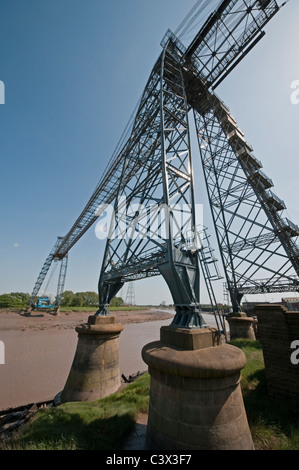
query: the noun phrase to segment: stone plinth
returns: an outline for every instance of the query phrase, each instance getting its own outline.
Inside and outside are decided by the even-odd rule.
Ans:
[[[123,329],[123,325],[115,323],[115,317],[111,316],[90,316],[87,324],[83,324],[76,327],[78,335],[78,342],[76,351],[72,366],[65,386],[61,396],[61,402],[78,401],[91,401],[105,397],[117,391],[120,386],[119,353],[119,338],[120,334]]]
[[[291,399],[299,400],[299,365],[297,360],[298,354],[294,348],[298,349],[297,342],[299,339],[299,311],[289,311],[283,306],[276,304],[267,304],[254,307],[258,320],[258,324],[259,338],[262,345],[265,366],[265,370],[268,392],[270,396],[277,397],[283,396]]]
[[[230,334],[230,340],[241,338],[250,339],[255,340],[256,338],[254,328],[253,326],[254,322],[254,318],[247,317],[246,313],[242,312],[238,314],[233,314],[227,318],[229,324]]]
[[[226,344],[222,344],[215,329],[207,329],[187,330],[171,327],[161,328],[160,341],[154,342],[145,346],[142,351],[142,357],[148,366],[151,379],[149,412],[146,448],[152,450],[250,450],[254,448],[245,410],[240,385],[240,371],[245,366],[246,360],[244,353],[236,347]]]

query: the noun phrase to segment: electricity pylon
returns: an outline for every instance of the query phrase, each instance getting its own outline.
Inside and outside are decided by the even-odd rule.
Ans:
[[[131,280],[128,285],[127,295],[126,296],[125,303],[129,305],[134,306],[136,305],[135,296],[135,292],[133,283]]]

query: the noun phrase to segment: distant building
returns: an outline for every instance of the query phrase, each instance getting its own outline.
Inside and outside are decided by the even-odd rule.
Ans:
[[[297,297],[292,297],[288,298],[282,298],[282,305],[286,307],[288,311],[299,311],[299,298]]]

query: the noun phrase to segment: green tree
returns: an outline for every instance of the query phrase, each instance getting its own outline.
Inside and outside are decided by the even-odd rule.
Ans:
[[[9,294],[4,294],[0,295],[0,308],[11,308],[11,298]]]
[[[82,295],[83,299],[83,306],[86,307],[93,307],[98,306],[99,299],[98,298],[98,294],[94,292],[90,291],[86,291],[88,292],[81,292],[80,294]]]
[[[24,308],[28,306],[30,298],[30,294],[26,293],[18,292],[12,292],[12,293],[0,295],[0,308]]]
[[[82,294],[83,293],[75,293],[72,301],[71,306],[78,307],[83,307],[84,305],[84,298]]]
[[[65,291],[62,295],[61,300],[61,306],[70,307],[97,307],[99,302],[99,298],[97,293],[92,291],[80,292]],[[111,302],[111,306],[116,307],[122,306],[125,303],[121,297],[114,297]]]
[[[71,306],[74,298],[74,293],[71,291],[64,291],[61,297],[61,306],[67,306],[65,307]]]
[[[27,307],[29,304],[30,298],[30,294],[21,292],[12,292],[10,294],[12,302],[12,307],[18,308]]]
[[[120,297],[114,297],[111,302],[110,305],[110,306],[115,307],[119,307],[123,305],[124,304],[124,300]]]

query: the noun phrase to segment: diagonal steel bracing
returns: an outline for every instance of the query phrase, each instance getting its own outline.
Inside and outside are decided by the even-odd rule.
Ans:
[[[262,171],[261,162],[255,158],[252,147],[247,143],[243,134],[228,109],[216,95],[211,94],[205,97],[205,112],[194,110],[203,170],[216,232],[226,277],[227,284],[235,311],[239,311],[243,293],[277,292],[282,285],[290,291],[299,289],[299,254],[296,239],[299,234],[299,229],[281,215],[286,205],[272,192],[273,183]]]
[[[199,306],[199,263],[197,253],[186,248],[187,234],[195,230],[196,224],[188,114],[189,109],[186,96],[182,68],[182,54],[170,37],[153,70],[138,111],[133,129],[132,136],[146,121],[147,129],[141,140],[129,147],[123,163],[123,175],[133,158],[136,170],[134,174],[125,184],[121,180],[105,252],[103,265],[99,283],[100,307],[98,314],[107,314],[107,308],[113,296],[126,280],[126,276],[139,275],[148,276],[162,274],[172,294],[177,313],[174,320],[174,324],[186,327],[198,327],[204,325]]]
[[[257,159],[229,110],[213,92],[264,35],[264,28],[280,9],[276,0],[212,0],[208,2],[197,2],[179,29],[183,32],[202,22],[189,46],[185,47],[177,36],[169,30],[161,42],[163,50],[152,70],[134,118],[116,149],[103,176],[84,209],[66,236],[59,239],[45,262],[33,291],[36,296],[53,260],[64,260],[68,252],[112,204],[113,214],[99,281],[100,308],[97,314],[107,314],[109,302],[126,281],[162,274],[172,294],[177,313],[173,324],[189,327],[204,327],[199,308],[199,265],[205,278],[211,302],[216,303],[212,287],[211,260],[206,254],[212,250],[204,246],[205,237],[198,234],[193,187],[193,178],[188,113],[193,110],[200,149],[203,172],[225,277],[235,311],[239,310],[242,296],[247,293],[298,291],[299,255],[296,240],[299,229],[282,215],[286,205],[272,190],[272,181],[263,173],[261,162]],[[66,263],[61,267],[60,290],[65,277]],[[201,21],[201,16],[209,9],[206,21]]]

